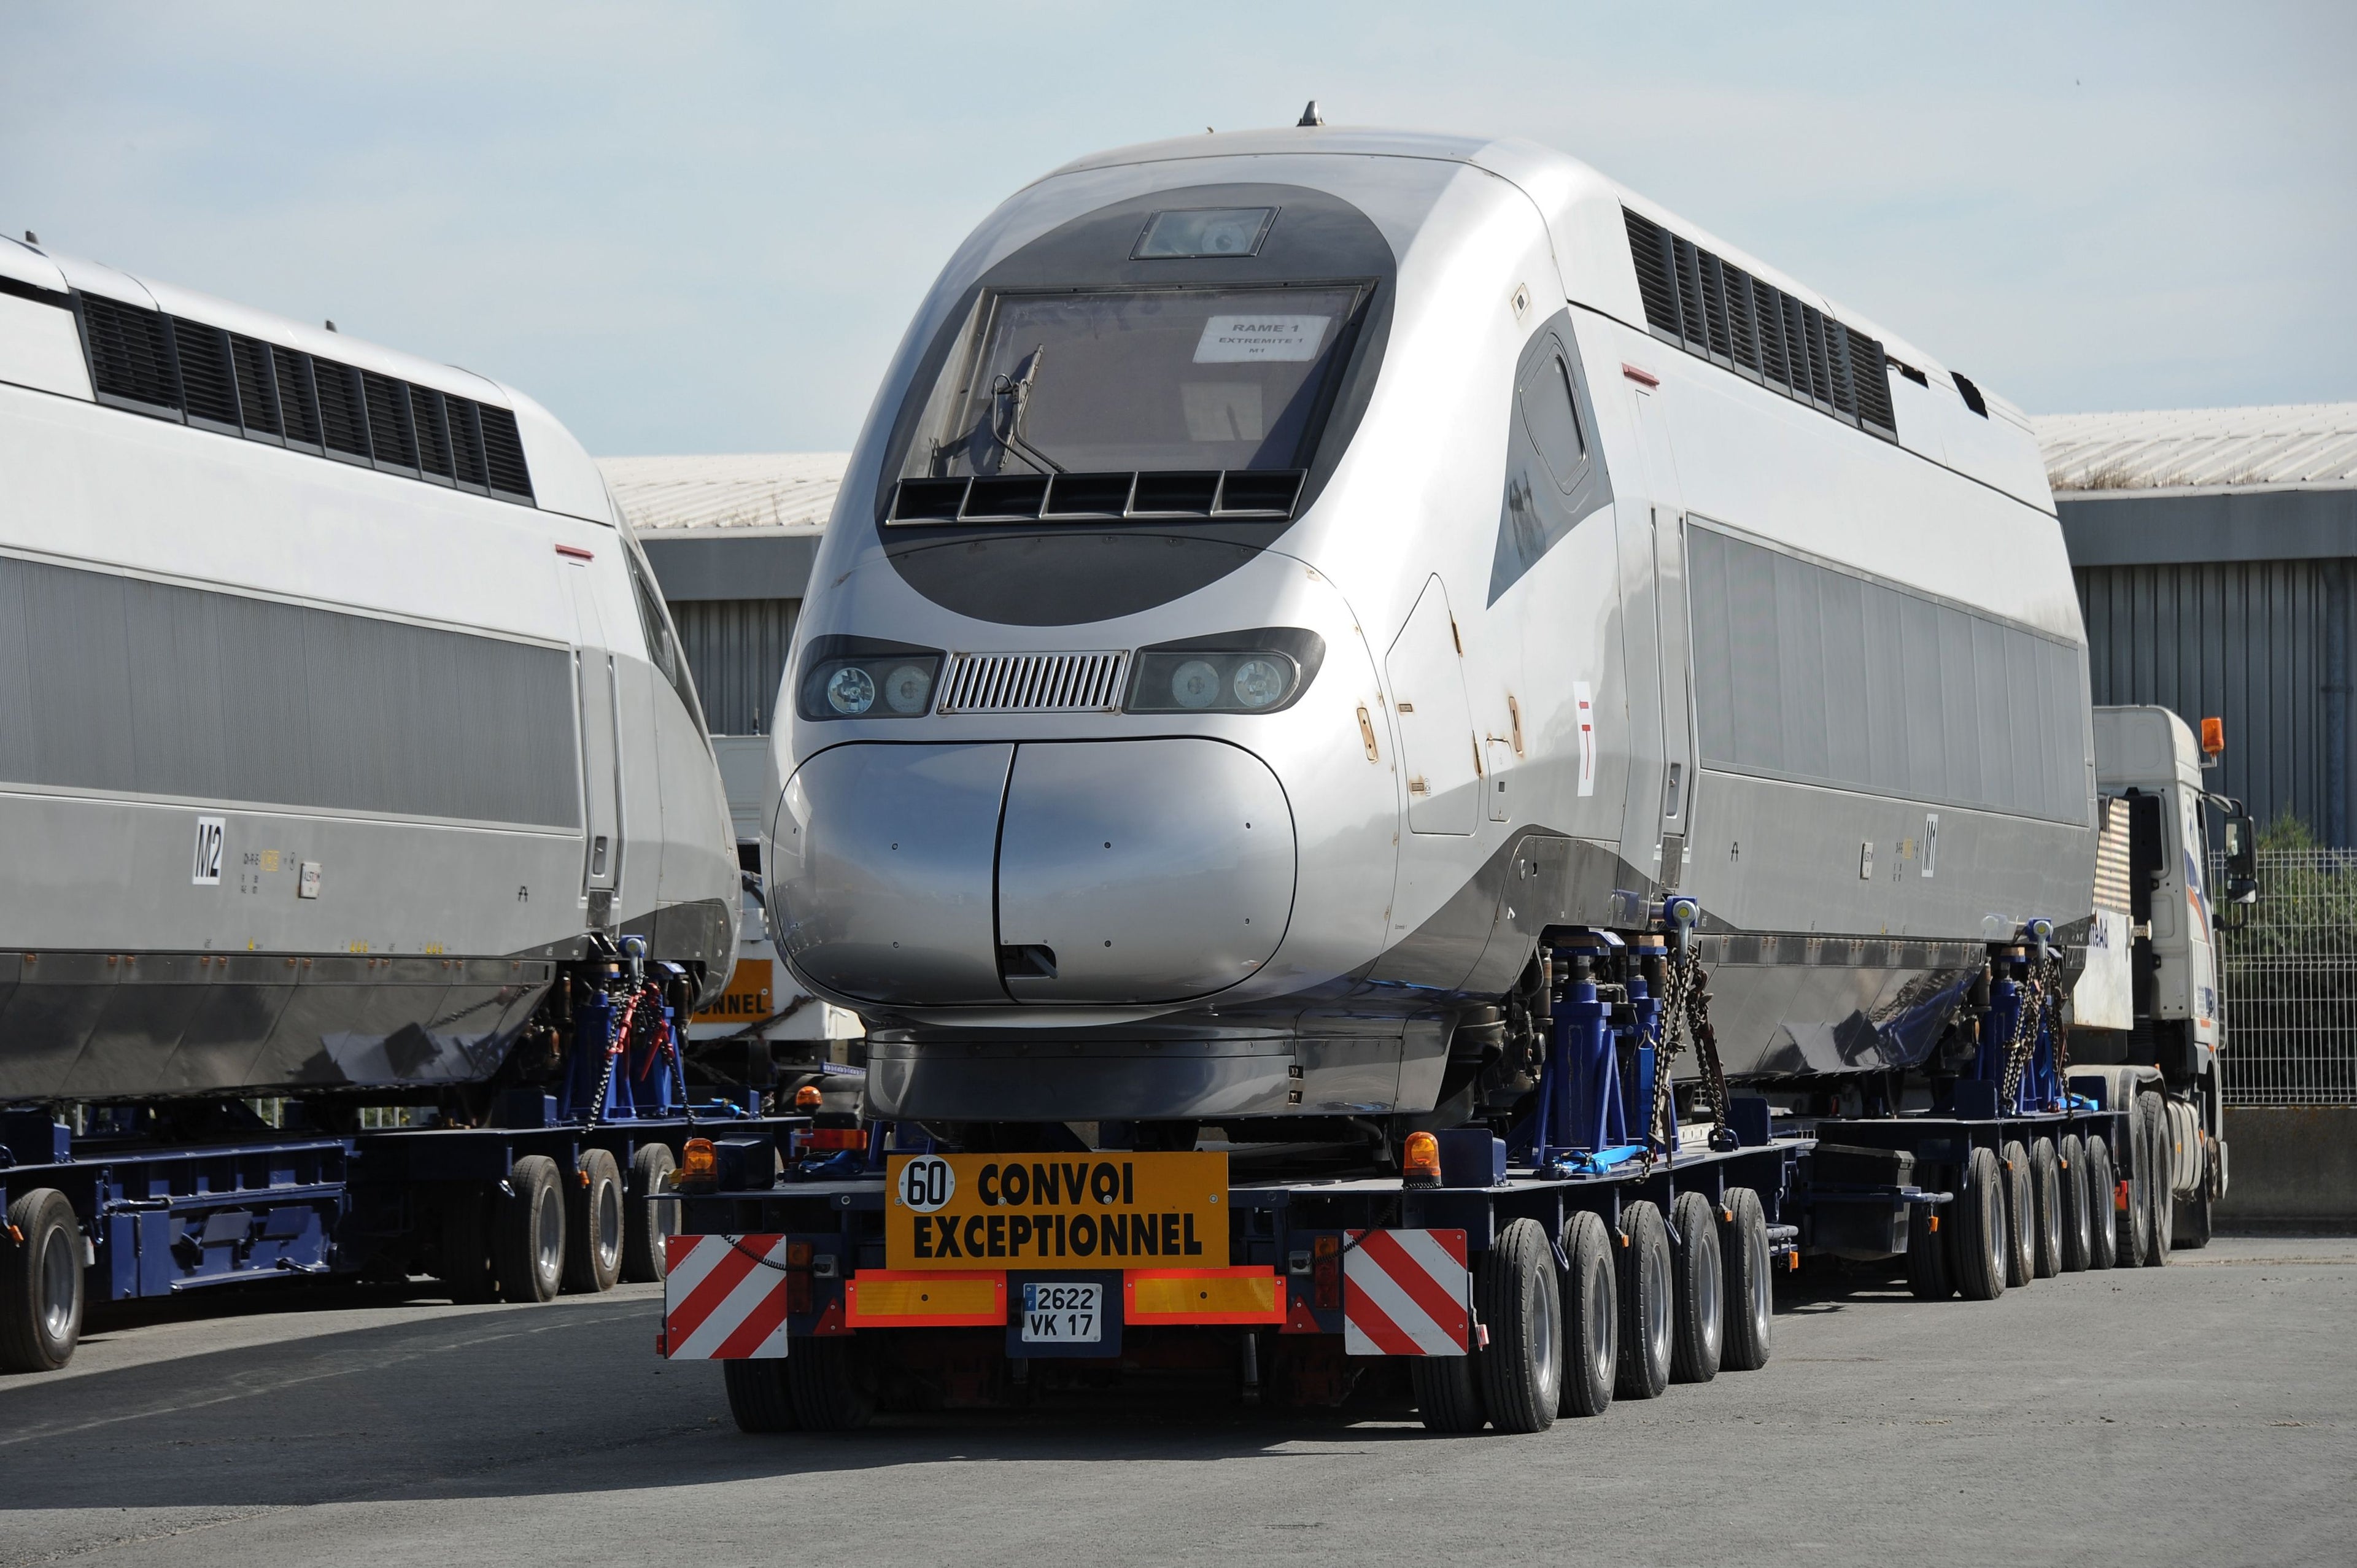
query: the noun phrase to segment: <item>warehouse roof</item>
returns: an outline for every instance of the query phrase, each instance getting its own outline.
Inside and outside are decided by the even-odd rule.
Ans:
[[[2052,488],[2059,492],[2184,489],[2238,489],[2266,486],[2357,486],[2357,402],[2219,409],[2032,416],[2031,424],[2043,451]]]
[[[656,535],[759,530],[816,533],[823,530],[849,459],[846,452],[702,456],[622,456],[599,459],[599,465],[630,523],[639,532]]]

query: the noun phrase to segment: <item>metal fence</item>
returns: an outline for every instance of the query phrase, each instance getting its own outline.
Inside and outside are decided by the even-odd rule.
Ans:
[[[2261,850],[2257,857],[2260,902],[2242,912],[2243,923],[2222,933],[2222,985],[2228,1038],[2221,1058],[2222,1096],[2229,1105],[2357,1104],[2357,854],[2321,848]],[[2223,886],[2222,866],[2213,867],[2212,886]]]

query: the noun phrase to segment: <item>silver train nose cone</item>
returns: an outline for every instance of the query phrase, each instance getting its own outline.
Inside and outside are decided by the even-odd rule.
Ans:
[[[846,745],[813,756],[789,780],[776,827],[778,915],[789,961],[814,983],[849,997],[914,1006],[999,1003],[1168,1004],[1213,993],[1249,977],[1275,952],[1291,914],[1296,877],[1296,832],[1285,794],[1270,768],[1248,752],[1216,740],[1167,739],[945,746]]]

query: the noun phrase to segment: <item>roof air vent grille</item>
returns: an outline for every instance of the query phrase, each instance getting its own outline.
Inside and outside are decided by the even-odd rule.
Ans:
[[[1895,440],[1897,432],[1880,340],[1855,329],[1631,210],[1623,209],[1632,263],[1647,324],[1656,335],[1687,350],[1878,436]]]

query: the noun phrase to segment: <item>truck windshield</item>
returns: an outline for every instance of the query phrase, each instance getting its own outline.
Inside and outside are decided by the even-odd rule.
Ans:
[[[1306,467],[1361,285],[1346,285],[1002,293],[985,297],[964,353],[944,368],[902,476],[910,478],[1096,471],[1288,469]]]

